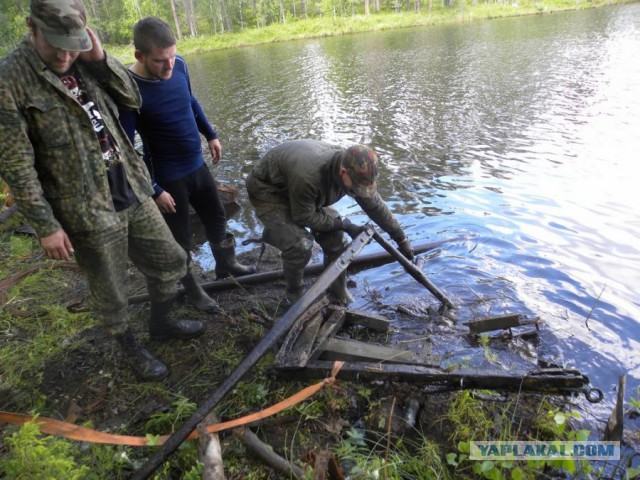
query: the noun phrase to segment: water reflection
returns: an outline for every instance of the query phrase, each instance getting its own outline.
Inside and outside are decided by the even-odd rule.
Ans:
[[[631,375],[628,389],[638,387],[640,376],[640,302],[634,288],[640,283],[640,222],[635,167],[640,140],[640,4],[598,10],[500,20],[457,26],[384,32],[217,52],[189,58],[195,92],[218,128],[225,151],[223,161],[215,170],[219,179],[243,186],[243,178],[264,151],[286,139],[312,137],[343,144],[362,141],[376,148],[382,160],[380,190],[414,242],[464,235],[466,240],[446,245],[429,255],[425,268],[431,280],[460,306],[460,321],[512,311],[540,316],[555,335],[566,362],[587,372],[594,383],[606,390],[623,371]],[[434,300],[395,264],[356,274],[358,307],[367,307],[366,291],[380,290],[387,305]],[[229,224],[239,237],[258,236],[261,230],[241,189],[242,214]],[[338,208],[356,221],[366,221],[355,203],[345,198]]]

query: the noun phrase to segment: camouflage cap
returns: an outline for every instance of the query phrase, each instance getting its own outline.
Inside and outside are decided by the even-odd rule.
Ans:
[[[59,49],[67,51],[88,51],[92,49],[92,42],[86,30],[87,23],[85,6],[81,0],[31,0],[30,9],[30,17],[32,21],[42,32],[48,43]]]
[[[371,148],[361,145],[353,145],[343,152],[342,161],[342,165],[347,171],[352,182],[352,189],[356,196],[363,197],[370,197],[376,192],[377,186],[375,180],[378,173],[378,158],[375,152]]]

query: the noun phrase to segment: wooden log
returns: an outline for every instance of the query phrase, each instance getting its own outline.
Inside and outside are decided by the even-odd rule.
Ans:
[[[275,365],[305,366],[316,339],[316,335],[323,321],[321,309],[330,302],[324,297],[311,306],[296,322],[290,330],[285,339],[275,359]]]
[[[532,325],[536,325],[536,327],[541,323],[539,318],[526,318],[519,314],[513,314],[511,313],[477,320],[464,323],[469,329],[471,333],[476,334],[482,333],[494,330],[504,329],[508,329],[521,326]]]
[[[403,416],[407,427],[413,428],[415,425],[418,411],[421,405],[421,400],[412,394],[408,400],[407,399],[405,410]]]
[[[387,332],[390,328],[390,321],[382,316],[358,310],[354,310],[348,309],[346,312],[345,322],[349,324],[361,325],[376,331],[383,332]]]
[[[277,454],[268,446],[261,441],[255,434],[245,427],[234,430],[234,434],[245,446],[252,453],[260,460],[281,474],[287,476],[283,478],[293,478],[301,480],[305,478],[305,470],[298,466],[288,461]]]
[[[604,432],[603,439],[605,441],[622,441],[624,426],[624,399],[626,387],[626,375],[621,375],[619,380],[616,404],[609,418]]]
[[[222,457],[222,451],[219,436],[217,432],[211,433],[207,432],[207,426],[219,423],[219,420],[215,414],[212,413],[207,416],[203,422],[198,425],[197,429],[199,434],[198,443],[198,454],[200,462],[203,464],[203,469],[202,480],[225,480],[224,468]]]
[[[333,337],[342,327],[346,317],[345,310],[342,306],[338,308],[333,308],[329,318],[323,323],[317,336],[312,350],[307,360],[316,360],[324,350],[327,341]]]
[[[327,480],[328,478],[329,465],[331,452],[325,450],[316,452],[313,469],[313,480]]]

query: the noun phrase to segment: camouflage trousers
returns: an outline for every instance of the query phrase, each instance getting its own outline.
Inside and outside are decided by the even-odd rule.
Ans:
[[[311,232],[307,229],[295,223],[292,218],[289,206],[284,204],[252,202],[256,210],[256,214],[264,226],[262,237],[265,242],[279,249],[282,257],[283,269],[288,270],[295,270],[304,269],[311,257],[314,240],[321,246],[326,258],[332,258],[343,251],[348,244],[345,239],[342,231],[322,232]],[[338,212],[330,207],[325,207],[329,214],[335,217],[339,216]]]
[[[128,300],[126,287],[129,257],[135,266],[145,277],[151,301],[162,302],[175,297],[177,290],[176,282],[186,274],[186,253],[175,240],[153,200],[148,198],[118,213],[119,225],[107,231],[76,235],[71,238],[77,262],[86,275],[89,291],[89,301],[95,315],[105,328],[112,334],[124,333],[128,323]]]

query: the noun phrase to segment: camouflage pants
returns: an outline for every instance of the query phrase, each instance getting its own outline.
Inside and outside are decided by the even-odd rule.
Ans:
[[[176,282],[186,274],[186,253],[175,240],[153,200],[149,198],[118,213],[119,225],[108,231],[89,234],[75,235],[71,238],[75,251],[76,260],[87,276],[89,291],[89,300],[94,313],[105,328],[113,334],[122,333],[127,328],[128,318],[128,304],[126,284],[129,258],[141,273],[145,276],[151,301],[163,302],[176,296]]]
[[[321,246],[326,258],[335,256],[343,251],[347,245],[342,231],[322,232],[311,232],[293,221],[289,206],[284,204],[271,204],[255,202],[256,214],[264,226],[262,238],[267,243],[281,250],[283,269],[295,270],[304,269],[311,257],[314,240]],[[339,216],[338,212],[330,207],[325,207],[334,217]]]

